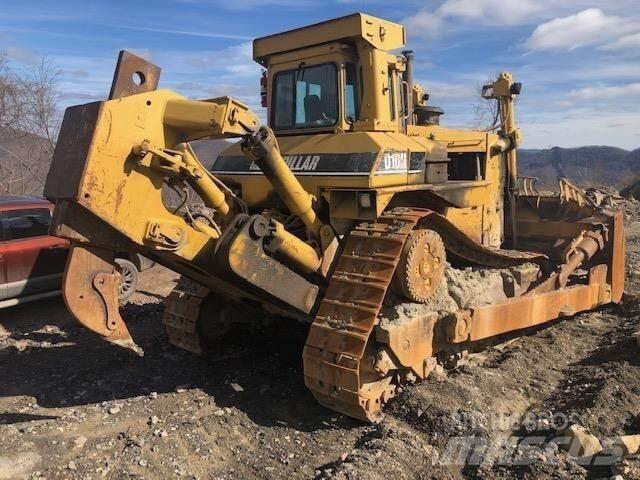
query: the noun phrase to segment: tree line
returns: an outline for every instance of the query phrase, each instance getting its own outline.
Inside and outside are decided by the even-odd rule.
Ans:
[[[34,64],[25,67],[12,65],[6,55],[0,52],[0,194],[41,195],[55,145],[60,123],[60,115],[57,107],[59,71],[49,60],[42,58]]]

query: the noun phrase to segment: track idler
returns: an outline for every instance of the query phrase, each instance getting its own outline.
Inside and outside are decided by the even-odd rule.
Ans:
[[[67,262],[63,283],[63,296],[68,309],[78,322],[88,329],[102,336],[108,341],[121,347],[127,348],[142,356],[144,352],[133,340],[119,312],[118,288],[120,280],[120,276],[115,267],[114,252],[93,246],[79,245],[72,245]]]

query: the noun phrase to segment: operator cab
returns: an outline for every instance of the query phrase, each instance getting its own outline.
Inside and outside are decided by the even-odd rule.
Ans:
[[[258,39],[253,43],[254,59],[267,69],[263,82],[263,106],[268,107],[268,125],[279,135],[292,135],[357,131],[399,131],[408,110],[406,99],[410,89],[402,80],[405,62],[387,51],[402,48],[405,40],[404,28],[400,25],[363,14],[355,14],[326,22]]]

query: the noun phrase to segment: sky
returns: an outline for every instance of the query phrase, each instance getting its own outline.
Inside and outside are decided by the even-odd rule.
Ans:
[[[571,147],[586,145],[609,145],[629,149],[640,147],[640,1],[636,0],[432,0],[161,0],[29,0],[21,2],[0,0],[0,51],[4,51],[15,68],[27,68],[44,57],[59,68],[60,107],[103,99],[108,95],[118,50],[128,49],[163,67],[160,85],[196,99],[232,95],[259,111],[259,66],[251,60],[251,39],[360,11],[404,24],[407,28],[408,47],[416,53],[416,78],[431,95],[430,103],[446,110],[441,123],[457,127],[478,127],[479,87],[502,70],[511,71],[523,85],[516,112],[526,148]]]

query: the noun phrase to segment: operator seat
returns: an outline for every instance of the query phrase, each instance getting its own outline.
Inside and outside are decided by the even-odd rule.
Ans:
[[[323,110],[323,105],[321,100],[318,95],[307,95],[304,99],[305,118],[307,123],[319,121],[325,118]]]

